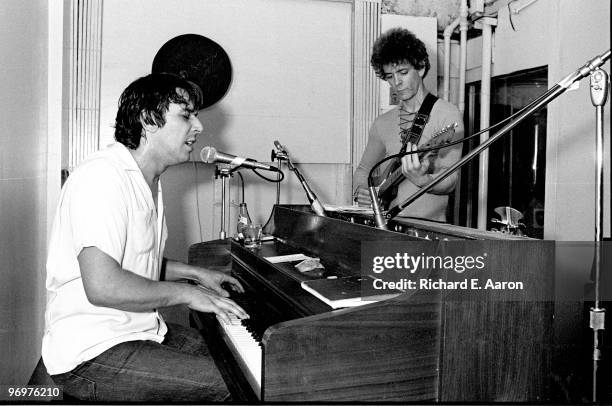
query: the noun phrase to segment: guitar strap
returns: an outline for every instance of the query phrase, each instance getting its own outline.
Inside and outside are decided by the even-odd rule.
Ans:
[[[407,149],[407,142],[411,142],[416,145],[417,145],[422,135],[424,129],[428,121],[432,108],[439,98],[428,92],[416,115],[412,125],[408,132],[404,131],[402,133],[402,146],[400,153],[405,153]]]

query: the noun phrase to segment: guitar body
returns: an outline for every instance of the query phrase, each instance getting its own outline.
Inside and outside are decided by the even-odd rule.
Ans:
[[[378,194],[380,205],[383,210],[388,210],[391,203],[397,196],[399,185],[405,178],[401,171],[401,157],[392,160],[382,175],[378,176],[374,183],[377,184]],[[421,161],[425,155],[429,159],[433,160],[437,157],[438,149],[451,142],[458,123],[454,123],[447,126],[432,136],[429,142],[419,147],[418,157]],[[430,148],[439,148],[431,151],[419,151],[428,149]],[[414,143],[416,140],[409,140]],[[433,169],[433,164],[429,166]]]
[[[379,202],[381,209],[387,211],[391,203],[397,196],[398,191],[400,182],[396,182],[390,183],[388,187],[384,189],[384,193],[381,193],[380,187],[385,184],[385,181],[391,178],[392,174],[399,172],[401,173],[401,158],[394,158],[389,164],[383,174],[374,179],[374,183],[378,185],[377,187],[378,193]]]

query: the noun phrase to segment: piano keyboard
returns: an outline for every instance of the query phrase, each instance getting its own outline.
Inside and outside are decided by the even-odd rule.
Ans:
[[[261,393],[262,359],[263,359],[260,338],[255,336],[246,325],[248,320],[243,321],[231,313],[229,324],[219,321],[223,331],[231,343],[234,351],[239,359],[244,365],[245,369],[249,372],[247,374],[247,379],[257,394]]]

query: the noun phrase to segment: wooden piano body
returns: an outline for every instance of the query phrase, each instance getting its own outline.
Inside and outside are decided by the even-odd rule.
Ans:
[[[231,270],[255,299],[258,317],[265,317],[266,329],[263,338],[261,389],[255,389],[256,397],[236,400],[276,402],[288,401],[307,402],[339,401],[350,402],[413,402],[436,401],[447,402],[540,401],[545,400],[550,357],[552,302],[524,300],[501,301],[495,296],[503,293],[494,289],[475,300],[452,295],[470,295],[467,291],[444,295],[435,290],[406,293],[394,298],[362,306],[335,310],[300,287],[300,281],[309,279],[288,263],[272,264],[265,257],[298,253],[320,257],[326,271],[319,277],[356,275],[360,274],[360,250],[362,241],[472,240],[483,245],[495,240],[516,239],[518,247],[490,254],[514,280],[525,280],[538,290],[552,290],[553,276],[541,271],[552,267],[538,253],[521,246],[522,239],[499,233],[492,233],[425,221],[398,221],[391,225],[400,232],[382,230],[357,223],[371,221],[366,218],[336,218],[315,216],[306,206],[275,206],[266,232],[275,236],[275,241],[265,243],[258,249],[246,249],[235,241],[231,241]],[[210,323],[215,319],[193,311],[191,320],[206,333],[209,340],[223,336]],[[230,367],[234,375],[230,380],[241,379],[240,360],[221,361],[221,368]],[[190,248],[190,263],[205,264],[199,243]],[[218,340],[213,346],[221,352]]]

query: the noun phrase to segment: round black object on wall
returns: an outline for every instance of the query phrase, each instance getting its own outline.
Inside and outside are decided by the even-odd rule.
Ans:
[[[164,44],[157,53],[153,61],[152,73],[172,73],[178,75],[195,83],[200,87],[203,93],[204,101],[202,108],[206,108],[214,104],[223,98],[230,86],[232,75],[231,63],[227,54],[221,46],[209,38],[196,34],[186,34],[175,37]]]

